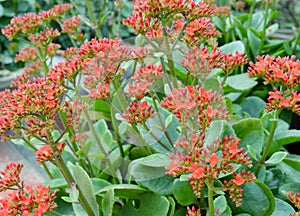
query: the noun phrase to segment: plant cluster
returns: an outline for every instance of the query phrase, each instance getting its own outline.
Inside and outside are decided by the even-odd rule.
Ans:
[[[16,55],[15,60],[26,62],[24,73],[12,82],[12,90],[8,89],[0,93],[0,134],[2,138],[32,149],[36,154],[36,159],[50,177],[44,186],[25,186],[18,177],[23,165],[11,163],[0,174],[0,191],[17,189],[4,198],[0,199],[0,210],[5,215],[41,215],[45,214],[68,215],[147,215],[151,216],[176,215],[278,215],[282,213],[297,214],[289,202],[299,208],[299,156],[288,153],[283,146],[300,139],[299,131],[289,129],[289,124],[283,120],[290,113],[300,114],[298,89],[300,64],[296,56],[281,57],[264,54],[268,42],[265,38],[271,9],[275,3],[268,0],[261,3],[265,10],[262,14],[262,31],[254,34],[251,27],[247,36],[259,34],[259,39],[249,48],[242,29],[239,33],[240,41],[235,36],[235,32],[230,32],[231,38],[225,35],[221,23],[225,25],[233,22],[240,25],[240,29],[250,27],[257,17],[250,11],[248,23],[243,24],[231,14],[229,7],[219,6],[212,0],[195,1],[191,0],[135,0],[132,14],[122,22],[133,29],[137,35],[134,46],[125,45],[120,38],[109,39],[100,37],[99,28],[94,29],[98,38],[87,40],[79,28],[82,21],[79,16],[64,18],[73,5],[61,4],[37,14],[29,13],[15,17],[1,32],[10,40],[21,39],[29,44]],[[67,33],[76,43],[61,53],[65,60],[53,65],[53,59],[60,46],[53,41],[62,33]],[[250,94],[254,88],[263,85],[271,85],[266,100]],[[58,30],[50,25],[52,20],[62,24]],[[245,6],[241,2],[236,2],[237,12]],[[225,38],[225,45],[218,44]],[[116,6],[122,8],[118,0]],[[252,206],[258,200],[257,206]]]

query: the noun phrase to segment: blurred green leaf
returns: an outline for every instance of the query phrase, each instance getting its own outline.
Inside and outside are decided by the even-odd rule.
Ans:
[[[121,212],[121,216],[142,216],[140,215],[147,216],[167,216],[169,210],[169,206],[170,204],[167,198],[166,197],[151,193],[145,193],[138,197],[138,198],[140,202],[139,207],[135,206],[135,202],[128,202],[122,207]]]

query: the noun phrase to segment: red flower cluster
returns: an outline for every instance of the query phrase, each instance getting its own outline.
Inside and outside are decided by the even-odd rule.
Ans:
[[[220,37],[220,32],[216,30],[213,24],[209,18],[205,17],[201,18],[199,18],[194,20],[187,24],[185,29],[184,32],[185,33],[183,39],[185,42],[191,46],[198,45],[205,40],[212,38]],[[178,32],[181,30],[185,21],[182,19],[178,20],[177,20],[175,26],[174,24],[174,29]]]
[[[147,103],[147,101],[142,101],[144,102],[137,101],[139,102],[131,102],[122,116],[131,124],[136,124],[141,123],[141,124],[145,123],[148,118],[150,118],[154,117],[154,110],[152,110],[152,106]]]
[[[36,151],[36,158],[37,162],[41,164],[47,161],[50,161],[54,159],[54,153],[52,147],[49,145],[44,145]],[[59,152],[61,153],[66,145],[66,142],[64,142],[57,144],[56,147],[58,151]]]
[[[40,185],[34,187],[30,185],[24,186],[24,183],[20,181],[20,174],[23,164],[16,164],[12,162],[7,164],[5,170],[0,172],[0,191],[14,190],[5,197],[0,199],[0,215],[5,216],[20,215],[25,216],[41,216],[50,210],[53,210],[56,206],[54,201],[55,197],[55,192],[50,194],[50,188]]]
[[[217,46],[214,46],[212,50],[209,51],[209,48],[206,46],[199,48],[196,46],[192,47],[194,48],[188,50],[188,52],[184,53],[184,55],[183,59],[181,63],[194,78],[200,78],[203,82],[210,73],[212,69],[216,68],[220,68],[222,66],[223,58],[224,54],[220,51],[219,51]]]
[[[157,78],[162,76],[163,74],[163,70],[162,65],[158,65],[150,64],[145,66],[138,69],[135,73],[132,80],[133,80],[133,84],[129,84],[129,90],[128,95],[135,97],[136,100],[141,100],[149,89],[149,87],[153,85]]]
[[[247,157],[247,153],[242,153],[244,149],[238,149],[239,139],[235,137],[225,137],[224,140],[220,139],[210,146],[204,146],[205,135],[200,136],[196,134],[192,134],[188,140],[186,137],[180,138],[175,142],[174,146],[178,148],[176,152],[171,154],[172,163],[165,168],[169,170],[167,175],[178,176],[185,174],[192,174],[188,179],[196,195],[200,195],[201,190],[205,183],[213,184],[219,177],[221,173],[225,174],[233,172],[234,178],[229,181],[223,181],[223,191],[229,191],[230,197],[236,204],[238,206],[241,204],[242,192],[238,187],[245,183],[255,180],[255,175],[249,172],[243,171],[239,174],[235,173],[235,169],[233,164],[240,164],[248,167],[252,166],[251,158]]]
[[[199,130],[205,132],[208,127],[213,120],[222,119],[228,119],[228,112],[226,111],[226,107],[221,105],[223,100],[222,96],[209,90],[206,90],[202,87],[187,86],[186,88],[173,89],[172,94],[167,95],[161,102],[161,106],[168,109],[172,110],[184,128],[189,124],[195,127],[189,129],[195,131]]]
[[[296,56],[288,57],[278,57],[276,58],[272,56],[257,56],[257,63],[250,62],[250,66],[248,70],[249,77],[258,77],[264,79],[264,84],[269,84],[280,87],[280,91],[274,87],[273,92],[269,92],[269,96],[267,99],[268,102],[266,108],[267,112],[278,109],[288,109],[299,115],[300,115],[300,104],[299,106],[300,99],[300,95],[297,91],[300,83],[299,78],[300,65],[300,61],[296,60]]]
[[[129,26],[134,29],[137,34],[141,34],[153,38],[160,38],[164,35],[163,31],[167,32],[171,38],[177,38],[185,23],[186,27],[183,38],[189,45],[198,44],[204,38],[216,37],[220,34],[214,27],[210,19],[210,18],[218,8],[215,4],[207,3],[203,1],[197,3],[193,0],[186,1],[184,0],[177,1],[169,0],[149,0],[145,1],[137,0],[134,3],[135,7],[134,8],[133,14],[123,21],[124,24]],[[175,22],[169,22],[172,18]]]
[[[54,201],[55,197],[55,192],[53,193],[50,192],[50,188],[39,184],[35,187],[28,185],[21,189],[14,191],[10,193],[4,198],[0,199],[0,214],[3,216],[21,215],[24,216],[41,216],[51,210],[55,209],[57,206]]]
[[[6,131],[13,130],[18,135],[22,134],[20,130],[23,130],[25,135],[30,138],[36,136],[43,137],[47,137],[47,131],[52,131],[55,126],[55,117],[59,111],[66,109],[60,104],[59,96],[64,93],[65,89],[57,84],[49,82],[48,78],[39,78],[32,81],[28,81],[24,84],[19,86],[19,88],[15,90],[7,90],[0,93],[0,136],[4,135]]]
[[[239,53],[237,52],[234,54],[231,53],[227,54],[219,50],[217,46],[214,46],[212,49],[206,46],[199,48],[195,46],[184,54],[183,59],[181,63],[194,78],[200,78],[201,81],[205,80],[210,73],[212,69],[217,68],[222,69],[225,74],[229,74],[235,68],[242,65],[246,64],[248,61],[247,56],[243,53]]]
[[[191,209],[188,205],[187,208],[187,212],[186,216],[201,216],[200,209],[196,210],[194,205],[193,207],[192,205]]]
[[[77,30],[80,24],[81,24],[81,20],[78,16],[74,16],[74,17],[68,19],[64,21],[62,28],[62,32],[65,33],[74,34],[78,33],[78,30]]]
[[[4,171],[0,171],[0,192],[5,191],[10,188],[19,184],[20,182],[20,173],[23,167],[23,164],[15,164],[14,162],[10,162],[12,163],[7,164],[5,169]]]
[[[256,63],[250,62],[250,66],[248,69],[248,73],[250,77],[255,77],[264,78],[264,84],[273,84],[282,86],[285,88],[293,88],[299,86],[300,82],[299,80],[300,62],[299,60],[296,60],[296,56],[286,57],[279,57],[275,58],[274,56],[270,56],[266,55],[267,56],[258,56],[256,57],[258,61]]]
[[[30,40],[36,45],[40,47],[43,47],[48,46],[48,45],[52,40],[60,35],[59,31],[56,29],[48,29],[48,28],[43,31],[40,31],[39,34],[32,34],[27,38]]]
[[[295,193],[294,191],[290,191],[286,192],[286,194],[289,199],[295,206],[298,210],[299,212],[300,210],[300,194],[299,192]],[[294,215],[296,216],[296,214]]]
[[[19,33],[21,33],[27,36],[30,34],[38,32],[39,28],[42,26],[43,22],[49,22],[54,19],[61,17],[61,15],[73,7],[69,4],[62,4],[60,5],[56,5],[48,11],[44,11],[40,13],[37,15],[33,13],[27,13],[22,16],[19,16],[12,18],[10,24],[6,26],[2,29],[2,34],[6,36],[9,40],[13,40]]]

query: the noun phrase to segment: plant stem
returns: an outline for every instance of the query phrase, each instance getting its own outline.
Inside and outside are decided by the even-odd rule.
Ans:
[[[255,7],[256,3],[255,0],[252,0],[252,4],[251,5],[249,17],[248,26],[247,28],[249,29],[250,28],[252,23],[252,19]]]
[[[213,195],[213,186],[211,184],[207,184],[208,192],[208,200],[209,210],[209,214],[210,216],[214,216],[214,210]]]
[[[61,157],[61,155],[58,150],[56,145],[53,141],[53,139],[51,134],[48,130],[47,132],[47,138],[51,147],[51,148],[54,153],[55,163],[56,165],[59,169],[68,183],[70,187],[75,183],[75,181],[71,173],[65,163]],[[94,216],[93,210],[92,209],[82,192],[80,187],[78,185],[77,188],[79,192],[79,198],[78,198],[82,206],[86,212],[89,216]]]
[[[168,39],[168,35],[165,28],[163,28],[164,40],[164,41],[166,48],[166,55],[169,68],[171,79],[172,80],[174,80],[173,84],[175,88],[178,88],[176,76],[174,63],[171,49],[170,48],[169,40]]]
[[[154,135],[152,131],[146,124],[145,122],[143,125],[143,126],[154,140],[158,143],[159,143],[160,147],[161,146],[168,151],[170,151],[170,149],[163,143]]]
[[[267,26],[268,19],[269,13],[270,4],[270,0],[266,0],[266,4],[265,15],[264,19],[263,28],[261,36],[261,41],[259,50],[258,54],[261,54],[262,50],[264,46],[265,34]]]
[[[187,24],[188,24],[187,20],[185,19],[183,26],[178,35],[171,49],[172,52],[175,48],[177,44],[181,37],[182,36]]]
[[[90,0],[85,0],[86,5],[88,12],[88,13],[93,24],[93,27],[98,38],[102,38],[102,35],[97,25],[97,22],[93,12]]]
[[[154,106],[156,112],[161,126],[162,126],[163,130],[163,131],[165,134],[168,140],[172,147],[172,141],[170,136],[168,132],[166,127],[165,126],[164,122],[162,120],[158,107],[156,101],[154,97],[154,95],[152,91],[151,90],[149,94],[151,95],[151,96]]]
[[[267,157],[273,141],[273,136],[274,138],[275,131],[277,127],[278,119],[279,113],[280,115],[281,110],[276,110],[274,115],[274,119],[271,120],[272,122],[270,133],[265,147],[264,150],[263,154],[260,160],[257,168],[255,172],[256,176],[259,174],[261,168],[264,164]]]
[[[101,19],[103,15],[104,10],[106,5],[106,0],[104,0],[102,5],[101,8],[100,12],[99,13],[98,18],[97,27],[101,27],[99,26],[103,23],[101,23]]]

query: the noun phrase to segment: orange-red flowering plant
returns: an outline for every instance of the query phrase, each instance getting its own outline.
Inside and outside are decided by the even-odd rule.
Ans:
[[[252,215],[278,215],[285,210],[290,214],[296,213],[288,199],[298,206],[299,171],[300,157],[287,152],[285,145],[300,140],[300,131],[289,129],[288,118],[290,113],[300,114],[298,88],[300,77],[300,63],[296,56],[288,57],[279,57],[266,54],[252,58],[252,54],[245,52],[245,41],[239,40],[219,46],[226,36],[218,26],[220,21],[230,22],[234,20],[230,13],[230,8],[210,0],[134,0],[132,14],[123,20],[123,24],[130,27],[137,35],[134,41],[102,37],[102,30],[91,15],[91,21],[97,37],[89,38],[81,31],[80,26],[89,23],[80,16],[68,17],[69,11],[74,9],[71,4],[62,4],[37,14],[29,13],[15,17],[1,32],[10,40],[24,40],[29,44],[15,56],[15,61],[27,62],[24,72],[11,83],[11,88],[0,93],[0,134],[2,138],[25,146],[35,152],[37,162],[43,167],[49,178],[43,185],[33,186],[25,185],[20,179],[21,164],[10,163],[0,174],[0,191],[14,190],[5,197],[0,199],[0,215],[77,215],[100,216],[125,215],[135,216]],[[61,51],[55,39],[64,33],[70,36],[73,46]],[[264,98],[251,94],[263,84],[271,86],[268,96]],[[115,5],[121,14],[124,2],[115,0]],[[54,63],[58,54],[63,59],[59,62]],[[272,3],[266,1],[266,12]],[[87,4],[88,12],[92,15],[92,8]],[[282,192],[294,189],[287,195]],[[244,5],[238,1],[239,9]]]

